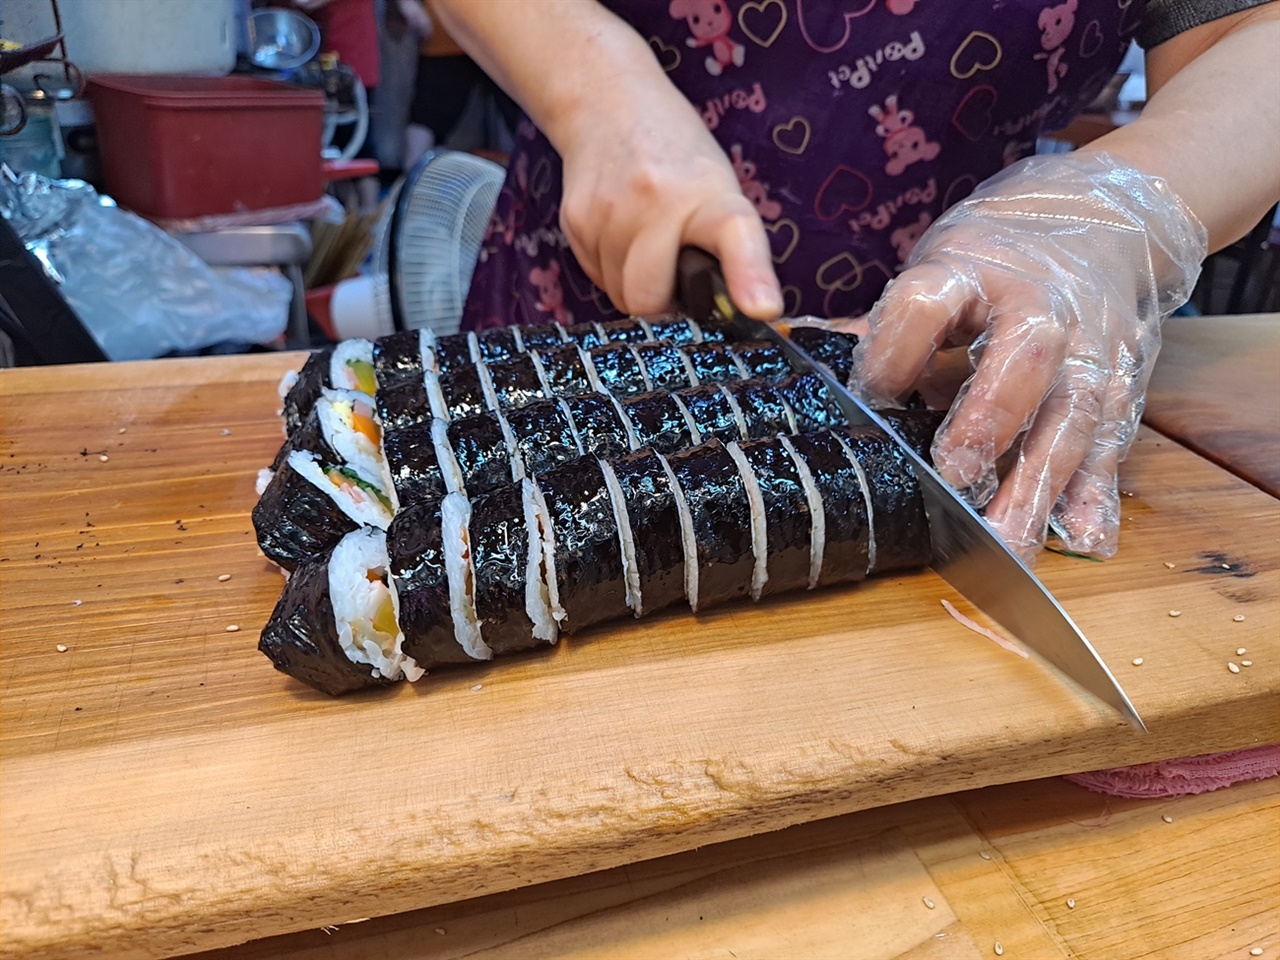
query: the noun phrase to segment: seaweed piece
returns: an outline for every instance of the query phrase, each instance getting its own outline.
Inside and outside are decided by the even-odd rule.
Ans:
[[[403,509],[392,522],[387,532],[390,571],[399,599],[399,625],[404,636],[402,651],[413,658],[424,669],[446,664],[475,662],[456,641],[442,538],[442,526],[439,500],[419,502]]]
[[[405,330],[381,337],[374,341],[372,353],[375,378],[379,391],[397,381],[414,376],[420,381],[424,372],[421,349],[421,330]]]
[[[339,639],[330,595],[327,559],[318,559],[299,565],[289,579],[260,637],[258,649],[269,658],[276,669],[324,693],[335,696],[356,690],[387,685],[393,681],[374,675],[371,665],[354,663],[347,657]]]
[[[718,385],[710,384],[680,391],[679,395],[688,410],[703,440],[718,439],[726,443],[743,438],[733,405]]]
[[[344,535],[357,528],[357,524],[347,516],[331,497],[302,476],[285,461],[278,469],[252,511],[251,515],[260,548],[268,558],[286,570],[293,570],[302,562],[328,553]]]
[[[770,437],[740,443],[739,447],[753,471],[762,496],[766,531],[768,577],[761,596],[808,587],[810,576],[812,522],[807,494],[797,467],[786,446],[780,438]]]
[[[471,365],[474,361],[472,349],[472,334],[464,332],[438,337],[433,347],[436,371],[442,374]]]
[[[839,433],[863,469],[870,486],[875,537],[875,558],[871,574],[917,568],[928,564],[932,558],[932,547],[919,480],[901,448],[877,427],[846,427]]]
[[[646,392],[649,388],[643,366],[634,350],[628,344],[613,344],[595,348],[590,351],[590,357],[600,383],[604,388],[618,397]]]
[[[488,364],[488,370],[500,410],[515,409],[537,400],[548,399],[534,360],[529,354],[520,354]]]
[[[560,603],[567,615],[560,628],[565,632],[572,633],[599,622],[619,617],[627,612],[626,593],[619,533],[601,467],[595,458],[584,458],[540,476],[536,482],[546,501],[555,543],[554,558]]]
[[[786,377],[775,386],[778,392],[789,404],[795,416],[798,432],[814,432],[844,425],[846,420],[820,373],[810,371]]]
[[[477,334],[477,341],[480,360],[489,363],[497,361],[523,353],[517,341],[514,327],[495,327],[486,329]]]
[[[583,323],[564,327],[564,334],[567,342],[573,343],[585,350],[589,350],[601,346],[606,340],[598,325],[594,323]]]
[[[650,448],[663,453],[673,452],[692,446],[694,442],[684,415],[672,394],[664,391],[656,391],[623,399],[619,402],[625,414],[631,423],[639,448]]]
[[[732,345],[734,354],[746,370],[749,378],[775,382],[780,380],[794,372],[785,354],[777,344],[762,341],[748,341]]]
[[[674,317],[666,317],[655,319],[648,319],[647,323],[655,340],[682,346],[701,342],[701,332],[696,324],[686,318]]]
[[[340,458],[325,438],[316,407],[314,405],[298,428],[292,431],[280,448],[271,465],[271,471],[278,471],[291,453],[298,450],[312,452],[328,462],[339,462]]]
[[[562,333],[562,327],[555,323],[521,326],[520,333],[523,346],[525,352],[538,351],[548,349],[562,345],[566,342]]]
[[[779,392],[772,385],[753,380],[724,384],[724,390],[733,396],[743,414],[747,438],[757,438],[793,433],[792,422],[788,414],[787,404]]]
[[[535,402],[519,410],[513,411],[506,417],[517,446],[517,452],[529,474],[540,474],[577,458],[581,455],[572,427],[559,400]]]
[[[461,472],[467,496],[474,497],[512,481],[512,463],[509,450],[499,417],[492,414],[482,414],[477,416],[451,421],[448,426],[448,439]]]
[[[922,410],[879,410],[879,414],[912,448],[918,454],[928,462],[932,463],[931,448],[934,437],[945,418],[945,412],[924,409]]]
[[[579,396],[564,398],[565,409],[571,418],[584,454],[606,459],[624,455],[631,450],[627,428],[614,403],[609,397],[599,394],[587,394]]]
[[[693,385],[683,352],[678,346],[667,343],[646,343],[636,345],[633,349],[643,364],[653,390],[670,390],[686,388]]]
[[[731,455],[720,441],[714,440],[696,447],[670,455],[667,459],[682,490],[688,507],[696,544],[698,571],[696,609],[700,611],[748,594],[751,588],[754,559],[751,538],[751,514],[744,482]]]
[[[858,472],[847,455],[838,435],[832,432],[801,434],[787,440],[806,466],[823,504],[824,518],[823,556],[818,586],[865,580],[869,568],[870,532],[867,510],[867,498]]]
[[[431,421],[426,421],[392,432],[384,433],[383,447],[392,481],[401,509],[413,504],[427,500],[437,500],[444,496],[446,489],[433,440]]]
[[[291,433],[302,425],[321,395],[323,389],[329,386],[330,367],[334,348],[330,347],[311,353],[298,374],[297,378],[284,398],[282,406],[285,423],[286,433]]]
[[[852,355],[859,339],[856,335],[837,332],[815,326],[802,326],[791,327],[788,337],[814,360],[827,366],[839,382],[847,384],[852,368]]]
[[[640,451],[609,462],[618,480],[630,526],[641,599],[637,615],[652,613],[678,603],[685,598],[684,559],[679,511],[674,491],[660,457],[651,451]]]
[[[475,609],[484,641],[496,656],[547,644],[533,636],[533,626],[525,607],[529,543],[520,483],[511,483],[473,499],[469,527],[475,575]]]
[[[649,332],[641,321],[635,318],[623,318],[615,320],[601,322],[599,325],[607,341],[611,343],[638,343],[650,340]]]
[[[594,388],[580,349],[574,345],[570,344],[538,351],[537,356],[542,368],[546,383],[555,396],[570,396],[591,393]]]
[[[487,412],[490,408],[475,364],[468,364],[440,376],[438,381],[447,416],[451,419],[459,419]]]
[[[404,378],[384,387],[380,385],[374,400],[375,410],[385,433],[394,432],[416,424],[429,422],[432,416],[423,376]]]
[[[735,359],[732,349],[724,343],[700,343],[681,348],[689,360],[699,384],[729,382],[743,378],[742,371]]]

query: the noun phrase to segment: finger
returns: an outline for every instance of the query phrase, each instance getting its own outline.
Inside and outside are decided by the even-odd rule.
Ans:
[[[1029,424],[1053,384],[1066,355],[1067,337],[1063,323],[1055,316],[1047,296],[1021,287],[1016,296],[1006,295],[1005,302],[995,304],[989,332],[976,342],[972,353],[979,358],[974,375],[965,386],[934,442],[933,451],[938,472],[948,483],[966,492],[977,505],[984,505],[996,491],[995,462]]]
[[[600,262],[599,239],[601,235],[599,229],[588,231],[579,229],[577,224],[592,221],[584,220],[586,213],[580,209],[581,205],[573,197],[567,196],[560,202],[559,221],[561,229],[567,239],[572,253],[588,278],[598,287],[605,290],[605,278]]]
[[[753,205],[739,193],[727,193],[698,207],[684,224],[683,243],[701,247],[719,258],[730,297],[743,313],[760,320],[771,320],[780,317],[783,309],[781,289],[773,267],[770,246],[761,220]]]
[[[681,232],[678,224],[661,223],[635,237],[626,254],[619,281],[627,313],[640,316],[660,314],[669,311],[674,297],[676,265],[681,241]]]
[[[862,339],[854,353],[854,380],[871,400],[892,401],[902,396],[914,385],[935,352],[948,338],[960,319],[968,313],[977,299],[977,292],[964,275],[942,262],[932,261],[913,267],[890,283],[870,313],[868,334]]]
[[[1015,467],[1005,478],[986,511],[986,517],[1001,538],[1021,553],[1035,553],[1043,543],[1051,512],[1069,481],[1093,450],[1109,372],[1097,363],[1095,358],[1077,357],[1067,361],[1059,379],[1039,409],[1021,445]]]

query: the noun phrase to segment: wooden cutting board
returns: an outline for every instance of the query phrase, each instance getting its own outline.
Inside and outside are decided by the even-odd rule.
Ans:
[[[1143,737],[1049,671],[958,626],[938,605],[953,592],[930,571],[814,595],[603,627],[543,654],[432,676],[417,685],[333,701],[277,674],[254,648],[282,581],[257,552],[249,519],[255,474],[280,444],[275,383],[297,354],[0,372],[0,950],[4,956],[159,956],[415,908],[594,870],[853,810],[971,787],[1280,740],[1280,503],[1154,432],[1144,431],[1125,470],[1123,551],[1106,564],[1046,554],[1039,571],[1118,675],[1152,731]],[[1232,674],[1227,661],[1254,663]]]

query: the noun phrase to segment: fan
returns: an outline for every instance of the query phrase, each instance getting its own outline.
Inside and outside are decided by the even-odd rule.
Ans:
[[[400,330],[427,327],[442,335],[458,330],[476,260],[505,176],[502,166],[468,153],[441,149],[427,154],[395,187],[383,216],[376,227],[371,276],[344,281],[334,293],[334,326],[340,336],[380,336]]]

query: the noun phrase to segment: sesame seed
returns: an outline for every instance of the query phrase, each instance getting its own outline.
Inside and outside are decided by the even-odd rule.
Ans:
[[[1171,823],[1174,821],[1171,815],[1165,814],[1160,818],[1166,823]]]
[[[231,633],[238,632],[240,629],[239,625],[235,624],[229,624],[225,629],[226,632]]]
[[[923,903],[928,909],[932,910],[936,908],[935,902],[929,897],[926,896],[922,898]]]
[[[231,578],[231,574],[222,574],[217,577],[219,582],[228,582]]]
[[[1176,565],[1175,563],[1166,561],[1163,565],[1169,570],[1175,569]]]
[[[1229,570],[1231,569],[1230,564],[1226,563],[1223,563],[1219,565],[1223,569]]]
[[[471,687],[471,691],[479,691],[483,689],[483,684],[476,684]]]
[[[1066,903],[1068,909],[1074,910],[1076,905],[1075,899],[1068,897]]]
[[[1243,647],[1239,647],[1236,651],[1237,656],[1242,656],[1247,653],[1247,649]]]
[[[229,436],[231,433],[230,429],[224,428],[220,431],[222,436]]]
[[[1261,956],[1264,952],[1263,948],[1259,947],[1253,947],[1249,952],[1251,956]]]
[[[1141,666],[1144,662],[1144,657],[1135,657],[1132,662],[1134,666]]]
[[[1233,622],[1244,622],[1245,618],[1244,614],[1238,614],[1233,617]]]
[[[1235,663],[1228,660],[1227,667],[1230,672],[1237,674],[1240,672],[1240,667]]]
[[[1004,952],[1003,944],[997,939],[994,943],[994,953],[998,956],[1002,956]]]
[[[987,850],[982,850],[979,854],[982,859],[990,861],[992,858],[991,854]]]
[[[126,429],[125,427],[121,427],[118,431],[119,434],[124,434],[126,433]]]
[[[1251,667],[1253,664],[1253,660],[1246,659],[1241,661],[1241,665],[1245,667]]]
[[[1181,616],[1181,611],[1176,609],[1172,609],[1168,611],[1168,616],[1172,618],[1176,618]]]
[[[64,653],[68,651],[69,647],[65,644],[58,643],[55,648],[59,653]]]
[[[446,932],[445,928],[441,927],[435,928],[435,933],[439,935],[444,935]]]
[[[109,461],[109,457],[105,454],[99,456],[99,460],[104,463]]]

